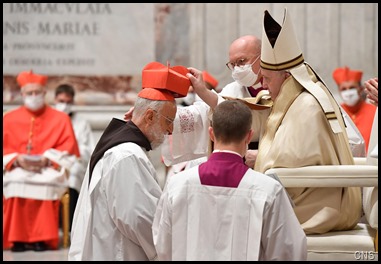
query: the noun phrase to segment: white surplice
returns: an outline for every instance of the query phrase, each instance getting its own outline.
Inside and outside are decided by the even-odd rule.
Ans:
[[[231,188],[202,185],[198,171],[199,165],[188,170],[179,173],[169,178],[157,208],[152,229],[155,245],[159,260],[298,260],[306,260],[307,252],[306,237],[297,219],[284,189],[279,182],[267,176],[249,169],[245,174],[237,188]]]
[[[146,151],[136,144],[131,142],[119,144],[107,150],[104,155],[97,163],[92,174],[91,181],[89,186],[89,170],[87,170],[78,200],[73,220],[73,225],[71,231],[71,244],[68,257],[69,260],[155,260],[156,254],[152,237],[152,223],[157,203],[161,194],[161,189],[158,183],[154,166],[149,159]]]

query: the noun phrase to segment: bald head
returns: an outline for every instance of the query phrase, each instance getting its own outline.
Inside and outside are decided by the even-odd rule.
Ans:
[[[233,41],[229,49],[229,61],[235,61],[239,59],[239,58],[252,57],[256,57],[260,55],[261,49],[261,40],[255,36],[253,35],[245,35]]]

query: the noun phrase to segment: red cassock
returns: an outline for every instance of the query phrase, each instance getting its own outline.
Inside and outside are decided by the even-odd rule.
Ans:
[[[376,106],[373,105],[366,102],[361,102],[361,104],[351,107],[344,104],[342,104],[343,109],[344,109],[351,118],[354,123],[357,127],[364,139],[366,147],[366,152],[368,151],[368,147],[374,118],[376,110]]]
[[[62,151],[67,151],[71,154],[79,157],[80,153],[70,119],[67,114],[58,111],[49,106],[35,112],[31,112],[23,106],[8,112],[3,115],[3,156],[11,153],[26,154],[28,146],[30,147],[30,154],[42,154],[47,150],[51,148]],[[17,197],[13,197],[5,199],[3,195],[3,249],[11,247],[13,241],[24,242],[34,242],[43,241],[52,249],[57,249],[59,240],[59,212],[60,200],[42,200],[28,199]],[[6,170],[11,169],[12,161],[6,166]]]

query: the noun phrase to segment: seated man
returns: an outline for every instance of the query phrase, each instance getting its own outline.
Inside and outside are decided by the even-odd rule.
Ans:
[[[293,29],[291,18],[286,8],[282,26],[277,23],[266,9],[264,17],[261,59],[261,71],[263,78],[263,86],[268,90],[273,102],[270,114],[264,120],[261,111],[252,111],[253,127],[263,132],[254,166],[255,170],[264,173],[272,168],[294,168],[319,165],[353,165],[354,161],[348,139],[344,121],[338,104],[323,81],[304,59]],[[322,188],[308,187],[310,188],[286,188],[295,205],[294,210],[305,233],[310,234],[320,234],[332,231],[349,230],[356,226],[361,216],[361,193],[359,187]],[[213,94],[204,87],[200,71],[191,67],[189,77],[196,92],[205,102],[220,101],[220,98],[208,98]]]
[[[251,111],[249,107],[236,100],[222,102],[216,107],[212,119],[212,124],[209,130],[210,137],[214,143],[214,151],[206,162],[187,170],[178,173],[169,178],[165,189],[159,201],[153,224],[154,243],[156,248],[159,260],[306,260],[307,254],[306,237],[297,219],[285,190],[279,182],[265,175],[252,170],[245,164],[243,159],[253,133],[251,126]]]
[[[36,251],[43,251],[47,249],[57,249],[59,241],[59,228],[58,223],[60,200],[67,187],[67,177],[65,168],[69,168],[70,164],[62,164],[67,153],[75,160],[80,155],[74,132],[68,115],[54,109],[45,103],[46,90],[45,85],[47,80],[46,76],[36,74],[31,71],[20,73],[17,77],[17,81],[21,89],[24,105],[5,113],[3,117],[3,196],[3,249],[9,248],[13,251],[20,252],[30,248]]]

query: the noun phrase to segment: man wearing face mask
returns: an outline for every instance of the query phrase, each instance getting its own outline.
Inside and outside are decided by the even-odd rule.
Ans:
[[[20,73],[17,77],[17,82],[21,88],[21,93],[24,105],[5,113],[3,117],[3,249],[11,248],[12,251],[19,252],[31,249],[38,251],[43,251],[49,249],[57,249],[59,241],[58,223],[60,200],[67,187],[67,170],[71,164],[61,162],[67,153],[74,159],[80,155],[72,126],[68,115],[56,110],[45,103],[47,76],[39,75],[30,71]]]
[[[298,43],[290,16],[285,7],[284,17],[282,25],[278,24],[266,9],[264,13],[262,39],[261,64],[261,71],[264,87],[268,88],[273,103],[270,115],[261,120],[260,111],[252,111],[253,122],[259,119],[252,127],[258,130],[263,130],[255,165],[254,170],[265,173],[272,168],[295,168],[316,165],[323,165],[354,164],[343,117],[339,106],[323,81],[305,60]],[[335,188],[321,188],[310,187],[306,188],[286,188],[295,205],[294,210],[301,225],[306,234],[312,234],[351,229],[357,224],[361,215],[361,195],[360,188],[355,187]],[[212,107],[221,100],[212,94],[203,87],[199,69],[190,69],[188,76],[197,94]],[[302,112],[304,118],[299,118]]]
[[[338,68],[333,71],[333,78],[337,84],[343,102],[341,106],[350,117],[355,124],[359,130],[365,141],[366,152],[368,151],[368,147],[372,125],[374,117],[376,111],[376,107],[365,100],[367,98],[364,96],[364,88],[361,84],[361,80],[363,72],[358,70],[352,70],[348,67],[344,67],[342,68]]]
[[[166,165],[172,165],[181,162],[202,157],[205,158],[210,150],[210,142],[207,130],[209,126],[209,119],[208,117],[211,113],[209,106],[217,104],[217,99],[213,99],[213,102],[207,102],[197,101],[192,105],[179,110],[174,123],[174,130],[171,136],[166,139],[162,146],[162,154]],[[219,95],[224,98],[243,98],[260,97],[268,92],[266,91],[259,94],[262,90],[266,90],[262,87],[262,77],[260,71],[261,40],[255,36],[251,35],[245,35],[233,41],[230,46],[229,51],[229,62],[225,64],[231,72],[232,77],[234,81],[223,87]],[[245,162],[249,167],[253,167],[255,162],[258,146],[258,142],[261,135],[262,131],[256,131],[252,139],[245,157]],[[267,109],[259,113],[265,117],[270,113]]]
[[[232,77],[235,81],[224,87],[220,93],[221,96],[226,96],[239,98],[254,97],[262,90],[265,90],[262,86],[262,77],[260,71],[259,61],[261,50],[261,40],[255,36],[251,35],[245,35],[232,42],[229,49],[229,61],[225,64],[231,72]]]
[[[89,122],[71,110],[74,103],[75,95],[75,90],[73,86],[66,84],[60,84],[55,91],[55,108],[60,111],[64,112],[70,116],[70,117],[75,134],[80,152],[81,158],[75,162],[70,171],[69,180],[69,192],[70,196],[69,211],[69,230],[71,230],[72,221],[76,204],[78,199],[79,192],[81,188],[82,183],[91,154],[95,146],[92,130]]]

